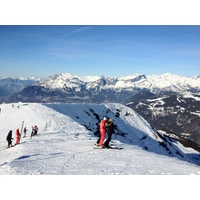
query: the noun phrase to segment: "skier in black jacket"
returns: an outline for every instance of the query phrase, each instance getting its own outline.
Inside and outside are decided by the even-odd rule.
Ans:
[[[13,141],[12,134],[12,130],[10,130],[6,138],[6,139],[8,143],[8,147],[6,148],[12,147],[12,139]]]
[[[108,136],[106,141],[104,142],[103,147],[104,148],[111,148],[109,145],[110,142],[112,137],[112,133],[116,133],[114,131],[114,125],[112,120],[111,117],[108,121],[107,123],[106,121],[106,128]]]

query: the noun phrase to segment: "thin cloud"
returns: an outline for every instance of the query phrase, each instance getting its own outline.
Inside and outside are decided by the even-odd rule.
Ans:
[[[78,28],[68,33],[62,35],[59,37],[64,37],[75,34],[86,31],[91,29],[91,27],[80,27],[82,28]]]
[[[176,55],[195,55],[193,56],[197,55],[200,55],[200,50],[184,50],[186,51],[182,50],[178,50],[180,51],[172,51],[169,53]]]

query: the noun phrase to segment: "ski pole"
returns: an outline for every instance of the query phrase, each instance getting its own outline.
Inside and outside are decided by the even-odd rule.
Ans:
[[[24,121],[23,120],[21,128],[20,139],[22,134],[23,129]]]

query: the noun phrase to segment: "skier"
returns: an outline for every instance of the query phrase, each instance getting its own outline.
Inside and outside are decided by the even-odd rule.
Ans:
[[[12,147],[12,139],[13,141],[12,134],[12,130],[10,130],[6,138],[6,139],[8,143],[8,147],[6,148]]]
[[[103,143],[105,138],[106,132],[106,127],[105,126],[107,119],[105,116],[101,121],[100,124],[99,128],[100,130],[100,135],[99,144],[98,142],[97,146],[102,147],[103,147]]]
[[[22,137],[26,137],[27,128],[25,127],[23,131],[24,132],[24,136]]]
[[[20,136],[19,128],[17,128],[16,131],[16,141],[15,145],[19,144],[21,135]]]
[[[35,124],[34,128],[35,132],[35,136],[36,135],[38,131],[38,128]]]
[[[33,126],[32,127],[31,137],[35,135],[35,130]]]
[[[112,137],[112,133],[116,133],[114,131],[114,127],[113,120],[111,118],[107,121],[109,122],[106,122],[106,128],[108,136],[108,137],[104,144],[103,143],[103,148],[112,148],[109,146],[109,142],[110,142]]]
[[[35,126],[32,126],[32,130],[31,137],[37,134],[38,130],[38,128],[35,124]]]

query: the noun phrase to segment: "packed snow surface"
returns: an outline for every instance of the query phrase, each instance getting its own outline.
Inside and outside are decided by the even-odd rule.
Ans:
[[[50,104],[24,103],[20,103],[13,106],[10,104],[4,104],[0,105],[1,109],[0,118],[0,174],[5,175],[107,175],[181,175],[200,174],[200,170],[199,153],[190,148],[186,148],[177,142],[166,143],[148,123],[138,114],[133,110],[121,104]],[[105,149],[94,149],[98,137],[93,133],[97,132],[99,121],[105,116],[112,118],[117,126],[117,135],[112,137],[111,145],[123,147],[123,150]],[[28,130],[27,137],[23,138],[23,132],[20,144],[7,149],[7,144],[6,137],[10,129],[13,131],[13,144],[15,144],[15,131],[18,127],[21,133],[22,121]],[[39,129],[38,135],[31,137],[31,126],[37,125]],[[115,116],[117,108],[120,112],[120,117]],[[164,149],[163,144],[166,144]]]

